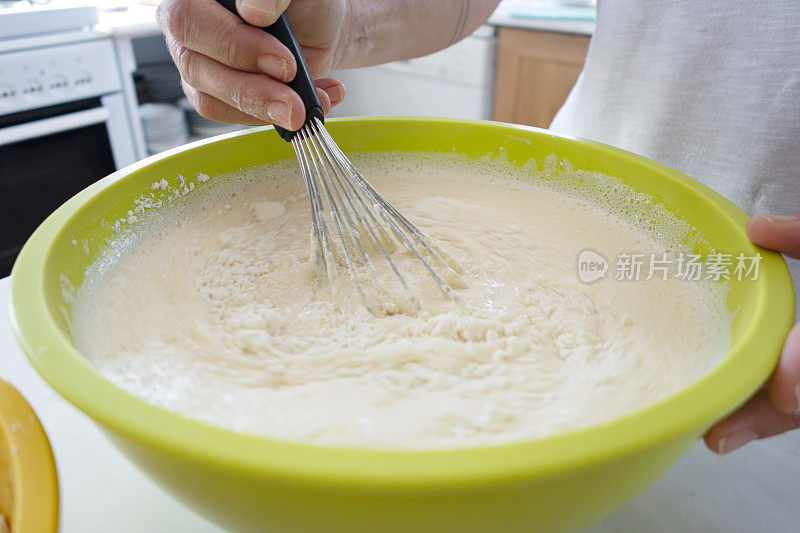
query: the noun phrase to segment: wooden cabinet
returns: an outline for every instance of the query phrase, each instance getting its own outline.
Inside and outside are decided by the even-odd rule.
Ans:
[[[498,38],[497,65],[493,120],[544,127],[548,126],[563,103],[582,70],[590,40],[589,36],[509,28],[499,28]]]

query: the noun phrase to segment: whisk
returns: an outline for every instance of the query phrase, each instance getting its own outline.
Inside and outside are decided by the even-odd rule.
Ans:
[[[274,126],[281,137],[293,145],[305,183],[311,211],[311,259],[314,265],[317,283],[327,280],[334,292],[338,286],[337,259],[343,258],[350,278],[365,306],[374,314],[395,313],[399,308],[378,275],[369,253],[378,250],[417,313],[421,310],[418,300],[390,254],[400,245],[413,255],[430,275],[441,292],[461,309],[465,306],[455,289],[465,286],[460,274],[463,270],[456,260],[437,245],[434,241],[387,201],[362,175],[337,145],[324,127],[324,113],[302,52],[284,13],[273,25],[263,29],[289,48],[297,61],[297,75],[288,85],[299,94],[306,107],[306,121],[297,132]],[[234,0],[217,0],[221,5],[238,16]],[[365,285],[373,289],[378,299],[367,296]],[[362,280],[359,266],[363,269],[366,280]]]

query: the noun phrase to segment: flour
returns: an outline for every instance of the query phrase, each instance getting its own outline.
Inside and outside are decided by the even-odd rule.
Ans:
[[[375,316],[364,309],[355,292],[345,282],[338,301],[324,282],[315,289],[314,269],[309,259],[310,212],[294,162],[248,171],[238,176],[196,176],[197,189],[179,181],[177,200],[143,212],[128,231],[89,272],[75,299],[72,330],[75,344],[100,371],[118,385],[154,403],[207,422],[239,431],[298,441],[392,448],[439,448],[482,445],[542,437],[612,419],[666,397],[700,377],[722,359],[729,345],[731,317],[725,306],[725,292],[718,284],[675,279],[623,282],[608,278],[588,285],[579,280],[574,267],[581,250],[592,248],[611,258],[622,252],[658,253],[679,250],[693,230],[651,199],[608,177],[574,169],[556,158],[518,170],[490,161],[467,162],[448,156],[421,156],[414,160],[390,154],[354,162],[388,199],[459,261],[465,286],[458,291],[470,310],[461,312],[442,296],[426,272],[400,247],[391,253],[426,311]],[[389,271],[377,255],[372,258],[400,309],[407,309]]]

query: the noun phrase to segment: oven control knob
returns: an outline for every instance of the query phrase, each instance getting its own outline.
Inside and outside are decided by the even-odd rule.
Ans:
[[[49,79],[48,84],[48,91],[58,93],[65,91],[69,85],[69,82],[65,76],[59,75],[55,75]]]
[[[73,77],[72,82],[73,87],[78,89],[83,88],[91,84],[93,80],[91,73],[85,70],[77,72]]]
[[[17,96],[16,90],[13,86],[6,84],[0,83],[0,108],[4,107],[11,104]]]
[[[30,79],[23,84],[22,91],[22,96],[28,99],[38,99],[42,97],[44,91],[44,87],[43,83],[39,80],[35,79]]]

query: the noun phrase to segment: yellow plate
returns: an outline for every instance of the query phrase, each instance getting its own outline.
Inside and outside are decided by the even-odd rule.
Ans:
[[[0,514],[4,514],[10,525],[12,533],[50,533],[56,531],[58,515],[58,488],[55,464],[48,439],[34,412],[24,398],[12,385],[0,378]]]

